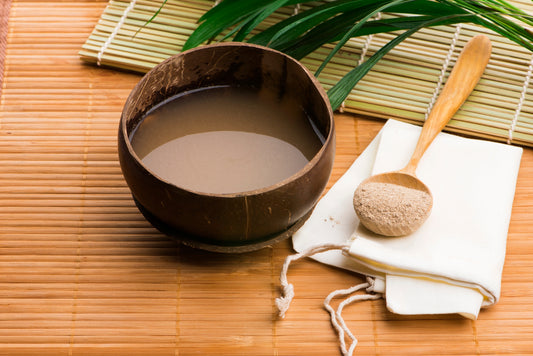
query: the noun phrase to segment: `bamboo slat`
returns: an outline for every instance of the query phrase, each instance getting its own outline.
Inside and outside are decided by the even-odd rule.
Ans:
[[[11,0],[4,0],[0,5],[0,97],[2,94],[2,85],[4,73],[5,55],[6,48],[7,42],[8,22],[9,16],[9,12],[11,5]]]
[[[447,126],[447,130],[481,138],[533,147],[533,116],[532,95],[530,86],[532,54],[520,46],[483,28],[472,25],[459,25],[425,29],[418,32],[391,51],[356,87],[344,102],[341,111],[383,118],[392,118],[414,123],[422,123],[439,82],[446,79],[457,56],[468,39],[477,33],[486,33],[493,42],[493,54],[484,76],[473,94]],[[147,71],[169,56],[178,53],[187,38],[195,28],[198,18],[215,4],[213,0],[169,0],[152,23],[145,25],[162,4],[163,0],[145,0],[141,1],[111,0],[79,53],[83,60],[92,63],[142,72]],[[390,40],[394,34],[380,34],[365,38],[352,39],[326,68],[319,78],[326,90],[358,63],[371,55]],[[301,61],[314,72],[332,47],[327,44]],[[291,8],[281,10],[262,24],[262,28],[292,14]],[[533,12],[532,3],[524,0],[509,1],[529,13]]]
[[[234,255],[216,254],[184,247],[162,235],[147,223],[137,210],[122,177],[116,153],[117,125],[124,102],[141,75],[82,63],[77,56],[108,4],[105,0],[13,0],[10,12],[0,110],[0,355],[291,355],[339,355],[337,340],[321,303],[330,291],[360,283],[362,277],[308,260],[296,263],[289,274],[297,295],[284,321],[274,315],[274,298],[278,296],[278,276],[285,257],[293,251],[288,240],[256,252]],[[507,258],[503,273],[501,301],[483,312],[476,322],[456,316],[403,317],[388,312],[382,299],[348,306],[342,315],[359,340],[356,355],[532,355],[533,312],[533,180],[533,150],[525,149],[519,176],[507,246]],[[336,113],[337,145],[335,162],[328,188],[341,176],[379,131],[383,120]],[[510,77],[492,84],[513,92],[513,74],[522,66],[518,59],[505,67]],[[426,69],[429,77],[440,68],[439,51],[446,52],[446,35],[432,57],[434,69]],[[433,86],[426,80],[412,81],[402,77],[410,91]],[[387,63],[396,68],[408,68],[408,56],[396,55]],[[505,112],[515,107],[509,94],[496,103]],[[384,65],[369,78],[393,78]],[[365,83],[367,96],[380,85],[373,79]],[[204,2],[198,1],[198,14],[202,12]],[[421,116],[426,98],[418,104]],[[493,76],[498,76],[498,68],[493,66]],[[150,0],[137,2],[147,7]],[[345,54],[357,61],[357,54]]]

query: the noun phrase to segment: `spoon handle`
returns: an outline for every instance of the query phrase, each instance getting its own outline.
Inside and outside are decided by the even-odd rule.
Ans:
[[[470,40],[464,48],[457,61],[442,91],[423,126],[420,136],[413,154],[409,162],[401,171],[414,175],[418,164],[423,155],[434,139],[446,125],[470,94],[478,82],[485,69],[490,57],[491,51],[491,43],[489,38],[484,35],[477,35]]]

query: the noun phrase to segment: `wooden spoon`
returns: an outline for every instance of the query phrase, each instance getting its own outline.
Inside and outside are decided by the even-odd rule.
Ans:
[[[429,188],[415,176],[417,166],[423,155],[434,139],[446,125],[466,99],[477,84],[489,60],[491,49],[491,41],[484,35],[478,35],[471,39],[464,48],[455,65],[437,101],[423,126],[418,142],[410,160],[404,168],[398,171],[379,174],[369,177],[361,183],[354,193],[354,208],[362,224],[367,228],[375,233],[387,236],[402,236],[413,232],[418,229],[429,216],[433,203],[433,199]]]

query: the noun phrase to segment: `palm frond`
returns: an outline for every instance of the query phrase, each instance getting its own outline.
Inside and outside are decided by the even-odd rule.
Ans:
[[[533,33],[526,26],[533,26],[533,17],[504,0],[331,0],[322,2],[299,0],[224,0],[200,17],[199,25],[185,43],[183,50],[190,49],[208,41],[219,40],[245,41],[270,47],[281,51],[297,59],[302,59],[325,44],[331,43],[336,44],[318,68],[316,75],[319,75],[329,62],[350,38],[379,33],[394,32],[399,34],[358,67],[353,69],[331,88],[328,94],[335,109],[347,96],[360,79],[390,50],[417,31],[426,27],[466,23],[473,23],[490,29],[533,52]],[[307,8],[260,31],[259,26],[275,12],[286,6],[302,5]],[[385,13],[393,15],[385,18],[375,18],[376,13]]]

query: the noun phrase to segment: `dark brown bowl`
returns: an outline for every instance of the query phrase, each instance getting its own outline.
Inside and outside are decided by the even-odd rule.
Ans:
[[[225,252],[238,252],[254,250],[288,237],[300,226],[310,213],[324,189],[331,173],[335,150],[335,137],[333,115],[327,95],[315,77],[297,61],[280,52],[260,46],[233,42],[204,46],[181,53],[166,60],[147,73],[132,91],[127,100],[122,113],[118,136],[118,152],[123,175],[141,212],[155,227],[189,245],[210,250]],[[147,111],[163,100],[189,90],[218,85],[231,85],[252,86],[269,89],[280,95],[290,93],[301,99],[301,104],[325,139],[321,149],[304,168],[287,179],[266,188],[235,194],[205,194],[187,190],[159,178],[146,168],[135,153],[129,139],[130,135]]]

